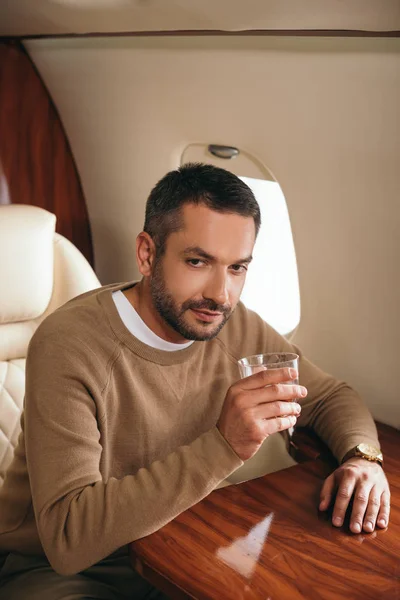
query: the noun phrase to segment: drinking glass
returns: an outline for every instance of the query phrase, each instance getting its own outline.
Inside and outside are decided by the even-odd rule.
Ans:
[[[241,358],[238,362],[241,378],[247,377],[263,370],[277,369],[282,368],[295,368],[298,372],[298,362],[299,356],[294,353],[288,353],[283,352],[279,353],[273,353],[259,354]],[[298,377],[281,383],[298,385],[299,381]]]
[[[241,378],[244,378],[264,370],[284,368],[295,368],[298,373],[298,364],[299,356],[294,353],[277,352],[279,353],[271,353],[259,354],[241,358],[238,363]],[[281,383],[289,385],[299,385],[299,377]],[[290,437],[292,437],[294,431],[294,427],[290,427],[288,431]],[[298,398],[293,398],[291,402],[298,402]]]

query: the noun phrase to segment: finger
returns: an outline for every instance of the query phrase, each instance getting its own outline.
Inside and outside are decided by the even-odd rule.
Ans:
[[[262,394],[265,398],[265,402],[268,402],[278,400],[287,400],[285,401],[295,400],[300,397],[305,397],[307,394],[307,389],[303,386],[299,385],[285,384],[279,383],[281,384],[272,384],[260,390]]]
[[[335,489],[336,485],[335,479],[335,475],[331,474],[325,481],[322,487],[320,494],[320,501],[319,510],[323,511],[328,509],[331,503]]]
[[[262,388],[270,384],[279,383],[298,378],[298,370],[291,368],[280,368],[278,369],[265,369],[238,381],[237,384],[241,389],[248,390]]]
[[[295,416],[286,416],[282,417],[278,417],[274,419],[270,419],[263,421],[264,425],[263,427],[265,435],[268,436],[280,431],[286,430],[295,425],[297,420]]]
[[[306,396],[307,394],[307,390],[304,386],[278,383],[274,383],[254,391],[252,393],[254,396],[259,398],[259,403],[266,403],[275,402],[280,400],[285,401],[293,401]]]
[[[336,497],[332,518],[332,522],[334,526],[340,527],[343,523],[345,515],[347,509],[354,490],[356,479],[355,481],[355,477],[344,476],[339,485]]]
[[[369,532],[374,531],[376,523],[377,516],[381,505],[381,499],[382,493],[374,485],[370,492],[369,497],[368,504],[363,523],[363,527],[364,531]]]
[[[377,520],[377,525],[382,528],[388,527],[390,512],[390,495],[389,491],[384,491],[381,497],[381,501],[380,508]]]
[[[350,528],[353,533],[360,533],[362,529],[363,522],[369,501],[370,494],[371,490],[371,486],[366,485],[362,483],[359,483],[356,488],[354,494],[354,499],[352,512],[350,522]]]
[[[254,417],[257,419],[269,419],[284,416],[289,416],[293,415],[297,417],[301,413],[301,408],[300,404],[296,402],[278,401],[279,402],[261,403],[254,408]]]

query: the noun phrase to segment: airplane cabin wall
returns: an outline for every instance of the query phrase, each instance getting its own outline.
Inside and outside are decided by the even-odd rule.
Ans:
[[[298,264],[301,296],[301,321],[294,340],[312,360],[327,371],[348,381],[362,394],[376,419],[400,427],[400,405],[396,374],[400,298],[399,267],[400,248],[398,191],[400,186],[399,39],[296,37],[138,37],[125,38],[32,40],[25,45],[49,89],[62,118],[78,166],[89,211],[98,276],[103,283],[137,278],[135,262],[135,237],[142,227],[146,197],[157,180],[178,164],[184,147],[195,142],[235,145],[259,158],[280,183],[288,203]]]

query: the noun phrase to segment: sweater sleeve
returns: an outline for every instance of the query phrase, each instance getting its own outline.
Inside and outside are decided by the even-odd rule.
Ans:
[[[369,411],[357,392],[346,383],[338,380],[322,370],[306,358],[298,347],[287,340],[266,323],[257,315],[251,311],[247,311],[247,317],[242,318],[252,333],[248,338],[253,339],[252,348],[246,348],[246,355],[262,352],[293,352],[299,355],[299,382],[308,389],[308,396],[300,401],[302,408],[302,412],[297,422],[297,426],[312,428],[327,445],[340,463],[347,451],[364,441],[380,448],[375,424]]]
[[[367,407],[356,391],[346,383],[338,380],[323,371],[303,356],[302,352],[297,346],[293,345],[293,350],[300,356],[299,375],[300,383],[308,388],[308,397],[302,402],[302,412],[296,425],[312,428],[328,446],[340,464],[346,453],[360,443],[365,442],[379,448],[380,446],[374,421]]]
[[[179,447],[165,458],[120,479],[111,478],[104,482],[100,471],[102,448],[99,424],[104,415],[94,399],[96,386],[105,386],[107,377],[106,366],[96,365],[90,349],[82,343],[74,344],[56,335],[50,339],[34,336],[28,355],[25,406],[25,424],[26,454],[35,515],[39,536],[45,552],[54,570],[65,575],[80,572],[133,540],[149,535],[209,494],[216,486],[243,463],[215,427],[185,446]]]

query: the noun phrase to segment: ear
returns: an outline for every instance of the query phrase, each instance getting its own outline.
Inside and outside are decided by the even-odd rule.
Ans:
[[[136,242],[136,258],[139,270],[142,276],[146,277],[150,276],[152,272],[152,268],[156,255],[156,248],[153,240],[151,236],[147,233],[142,231],[137,237]]]

